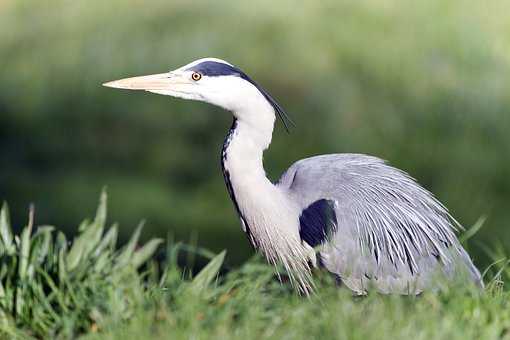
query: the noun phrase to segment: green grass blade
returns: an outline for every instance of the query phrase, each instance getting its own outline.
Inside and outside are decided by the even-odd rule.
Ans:
[[[0,211],[0,234],[3,245],[8,255],[12,255],[15,251],[15,247],[13,241],[13,236],[10,224],[9,212],[8,211],[8,206],[6,202],[4,202]]]
[[[98,227],[103,228],[104,228],[106,222],[107,212],[107,194],[104,188],[101,194],[99,203],[94,221],[94,222]]]
[[[471,238],[481,229],[485,222],[487,218],[486,216],[482,216],[475,222],[476,223],[464,233],[462,235],[459,239],[461,243],[463,245]]]
[[[75,239],[66,259],[67,269],[71,271],[78,267],[81,261],[85,260],[93,250],[97,247],[101,240],[103,234],[107,213],[107,193],[103,190],[97,210],[95,220],[91,223],[87,223],[87,221],[82,222],[79,228],[81,234]]]
[[[102,252],[108,249],[112,252],[115,247],[117,242],[118,234],[118,225],[114,224],[106,233],[103,237],[99,244],[94,251],[94,255],[95,257],[99,256]]]
[[[66,257],[66,264],[69,271],[71,271],[78,266],[79,263],[82,257],[84,246],[82,242],[79,242],[79,240],[75,240],[69,252]]]
[[[99,272],[103,271],[108,264],[111,264],[111,254],[108,253],[108,252],[104,252],[95,258],[94,270],[99,273]]]
[[[29,220],[28,224],[23,230],[21,235],[19,259],[18,275],[20,280],[24,281],[27,274],[27,271],[29,260],[31,244],[31,239],[30,239],[32,231],[33,221],[33,207],[30,208]]]
[[[82,254],[81,254],[83,258],[86,258],[97,248],[101,241],[103,234],[106,221],[107,213],[107,195],[104,189],[101,194],[100,201],[96,212],[96,216],[94,220],[83,233],[82,239],[83,247]]]
[[[121,252],[117,257],[117,265],[119,266],[123,266],[129,263],[130,260],[133,254],[139,239],[142,230],[145,222],[143,221],[142,221],[135,230],[129,241]]]
[[[34,266],[38,266],[43,263],[50,250],[52,238],[52,232],[55,228],[51,226],[43,226],[38,228],[32,239],[32,244],[30,258],[30,264]]]
[[[139,267],[147,261],[153,255],[157,248],[163,241],[162,239],[153,239],[147,243],[133,254],[131,262],[134,268],[138,268]]]
[[[198,293],[202,291],[216,278],[223,263],[227,251],[224,250],[210,261],[200,272],[193,280],[189,288],[191,292]]]
[[[67,248],[63,247],[59,249],[58,256],[58,273],[59,281],[64,283],[67,278],[67,274],[66,257],[66,249]]]

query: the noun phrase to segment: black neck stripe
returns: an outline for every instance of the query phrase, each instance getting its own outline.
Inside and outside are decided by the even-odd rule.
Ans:
[[[240,210],[230,178],[230,173],[226,168],[225,163],[228,157],[228,148],[234,136],[237,125],[237,119],[234,118],[232,125],[226,137],[222,148],[221,157],[221,167],[227,189],[229,195],[234,205],[234,207],[244,227],[249,240],[253,247],[258,248],[256,241],[250,231],[248,223]]]

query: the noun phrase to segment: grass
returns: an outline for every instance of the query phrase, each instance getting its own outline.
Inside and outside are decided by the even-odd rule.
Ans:
[[[488,294],[481,297],[465,292],[454,292],[439,295],[427,294],[418,298],[373,295],[363,298],[355,298],[345,290],[336,288],[330,284],[321,285],[317,295],[310,299],[301,298],[271,282],[269,271],[265,266],[250,264],[221,284],[207,290],[204,297],[172,294],[157,294],[153,304],[149,308],[142,310],[127,324],[119,327],[107,328],[101,334],[89,335],[87,339],[122,339],[128,337],[143,339],[256,339],[264,338],[281,339],[489,339],[509,338],[508,329],[510,324],[508,294]]]
[[[374,294],[364,297],[355,297],[345,288],[338,288],[331,277],[324,273],[318,273],[318,293],[310,298],[300,297],[293,292],[287,284],[282,285],[275,280],[272,269],[255,259],[215,282],[197,291],[188,289],[192,283],[183,279],[181,271],[173,269],[163,285],[166,289],[156,288],[149,293],[148,303],[138,311],[133,319],[122,325],[106,325],[99,333],[86,335],[85,339],[123,339],[127,338],[150,339],[322,339],[497,339],[510,338],[509,293],[502,288],[501,281],[492,280],[483,294],[461,287],[435,294],[429,293],[417,297],[385,296]]]
[[[52,337],[71,338],[90,329],[105,316],[126,320],[133,316],[135,307],[145,300],[144,277],[137,271],[153,254],[161,240],[153,239],[141,247],[137,247],[141,226],[136,229],[128,243],[120,249],[116,249],[118,228],[114,225],[105,232],[106,212],[106,194],[103,192],[95,219],[91,221],[86,220],[80,224],[78,233],[72,243],[68,242],[64,234],[59,231],[54,238],[54,226],[39,226],[33,234],[33,210],[30,214],[28,225],[22,230],[20,235],[13,236],[6,203],[2,208],[0,217],[0,335],[9,338]]]
[[[417,297],[387,296],[372,294],[365,297],[355,297],[345,288],[337,286],[333,278],[325,272],[316,271],[317,293],[308,298],[297,295],[286,281],[278,282],[272,269],[257,256],[236,269],[222,272],[226,252],[215,255],[203,249],[192,251],[193,255],[208,258],[207,264],[196,276],[178,264],[190,247],[168,241],[162,261],[151,260],[161,240],[152,240],[141,247],[136,246],[140,233],[140,226],[125,246],[116,249],[117,226],[105,230],[107,196],[103,193],[95,219],[80,224],[78,236],[71,243],[49,226],[38,227],[33,234],[33,212],[26,228],[17,236],[12,235],[6,204],[0,213],[0,241],[1,259],[0,282],[0,337],[12,339],[70,338],[97,339],[258,339],[262,338],[285,339],[450,339],[510,339],[510,295],[504,284],[510,274],[503,261],[496,262],[487,271],[490,279],[483,293],[461,285],[435,293],[427,293]]]

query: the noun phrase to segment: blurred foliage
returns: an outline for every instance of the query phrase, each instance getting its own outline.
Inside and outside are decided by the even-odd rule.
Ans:
[[[0,198],[11,202],[13,220],[20,224],[31,201],[35,203],[37,224],[71,225],[87,210],[92,211],[100,187],[107,185],[112,199],[111,216],[124,225],[143,216],[148,219],[147,235],[173,234],[176,239],[198,238],[198,243],[214,250],[228,249],[230,262],[242,261],[251,252],[225,190],[219,167],[219,151],[231,119],[228,113],[202,103],[189,102],[143,93],[116,91],[99,86],[106,81],[129,76],[163,72],[204,56],[220,57],[237,65],[272,92],[298,124],[289,136],[278,126],[264,165],[274,180],[295,160],[319,153],[356,152],[376,155],[409,172],[444,202],[461,223],[470,226],[482,215],[487,215],[487,222],[475,239],[493,248],[496,243],[509,244],[510,194],[509,73],[510,59],[510,4],[503,1],[484,2],[472,0],[403,2],[388,0],[330,0],[318,2],[264,1],[255,2],[138,0],[82,1],[23,1],[5,0],[0,3]],[[471,249],[478,260],[484,256],[479,249]],[[119,230],[125,241],[130,230]]]

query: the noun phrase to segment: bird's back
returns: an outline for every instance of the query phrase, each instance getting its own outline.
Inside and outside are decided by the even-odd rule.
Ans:
[[[434,285],[437,278],[454,278],[464,275],[481,285],[480,274],[458,241],[454,231],[461,228],[442,204],[404,172],[388,165],[379,158],[358,154],[330,154],[303,159],[293,164],[283,175],[278,184],[302,209],[301,228],[307,228],[307,212],[317,207],[313,202],[331,201],[336,224],[333,232],[329,235],[324,234],[320,246],[320,261],[330,271],[338,275],[347,286],[358,293],[366,292],[371,286],[383,293],[417,293]]]

